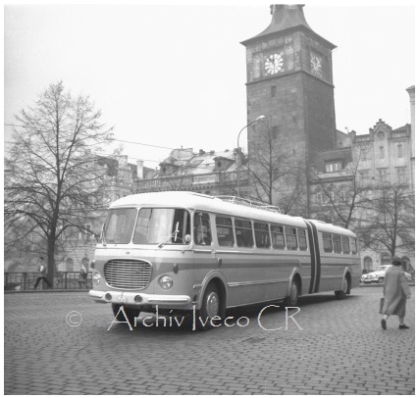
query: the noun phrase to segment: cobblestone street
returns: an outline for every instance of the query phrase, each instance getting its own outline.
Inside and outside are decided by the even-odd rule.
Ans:
[[[382,287],[356,288],[351,296],[341,301],[336,300],[333,294],[320,294],[301,299],[299,313],[288,319],[288,330],[285,330],[285,310],[275,307],[264,309],[265,305],[229,312],[232,327],[223,326],[206,332],[193,332],[191,320],[185,320],[179,328],[175,318],[150,327],[143,326],[140,320],[131,332],[125,323],[111,325],[114,318],[110,306],[95,303],[84,293],[65,293],[47,292],[5,294],[4,338],[5,356],[5,394],[414,394],[415,322],[414,304],[415,288],[411,286],[412,298],[408,300],[406,323],[411,328],[403,331],[398,329],[398,317],[388,319],[388,331],[381,330],[378,310]]]

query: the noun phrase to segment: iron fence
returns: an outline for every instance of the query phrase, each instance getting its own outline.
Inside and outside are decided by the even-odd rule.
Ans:
[[[88,273],[87,278],[85,279],[80,278],[80,272],[59,272],[54,276],[53,289],[66,290],[78,290],[76,289],[84,290],[92,288],[92,283],[91,279],[92,273]],[[30,290],[34,290],[34,286],[38,277],[40,276],[40,272],[4,272],[4,291],[18,290],[25,291]],[[49,288],[45,281],[40,281],[36,290],[44,290]]]

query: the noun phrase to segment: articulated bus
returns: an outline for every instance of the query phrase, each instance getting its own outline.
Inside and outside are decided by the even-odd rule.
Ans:
[[[226,309],[260,303],[283,301],[289,306],[297,307],[299,296],[329,291],[334,292],[339,299],[349,294],[351,288],[358,286],[361,274],[360,256],[358,252],[356,235],[349,230],[323,222],[284,215],[251,203],[236,202],[234,198],[219,198],[191,192],[176,191],[130,195],[117,200],[110,206],[108,216],[102,231],[101,238],[96,247],[92,289],[88,295],[99,302],[110,303],[117,319],[121,320],[121,306],[131,323],[141,312],[154,312],[157,306],[161,314],[165,311],[188,312],[194,309],[201,318],[224,317]]]

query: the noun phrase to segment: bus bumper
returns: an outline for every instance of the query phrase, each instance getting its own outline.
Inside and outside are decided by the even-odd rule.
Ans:
[[[161,305],[170,308],[182,306],[188,306],[192,301],[190,296],[182,295],[163,295],[140,293],[113,291],[104,291],[90,290],[88,295],[96,301],[115,304],[126,304],[132,306],[137,306],[140,308],[144,305]]]

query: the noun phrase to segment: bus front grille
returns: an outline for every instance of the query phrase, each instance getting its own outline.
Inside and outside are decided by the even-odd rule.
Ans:
[[[152,266],[147,262],[136,260],[111,260],[106,263],[104,267],[105,280],[109,286],[122,289],[141,289],[147,287],[150,282],[152,274]]]

